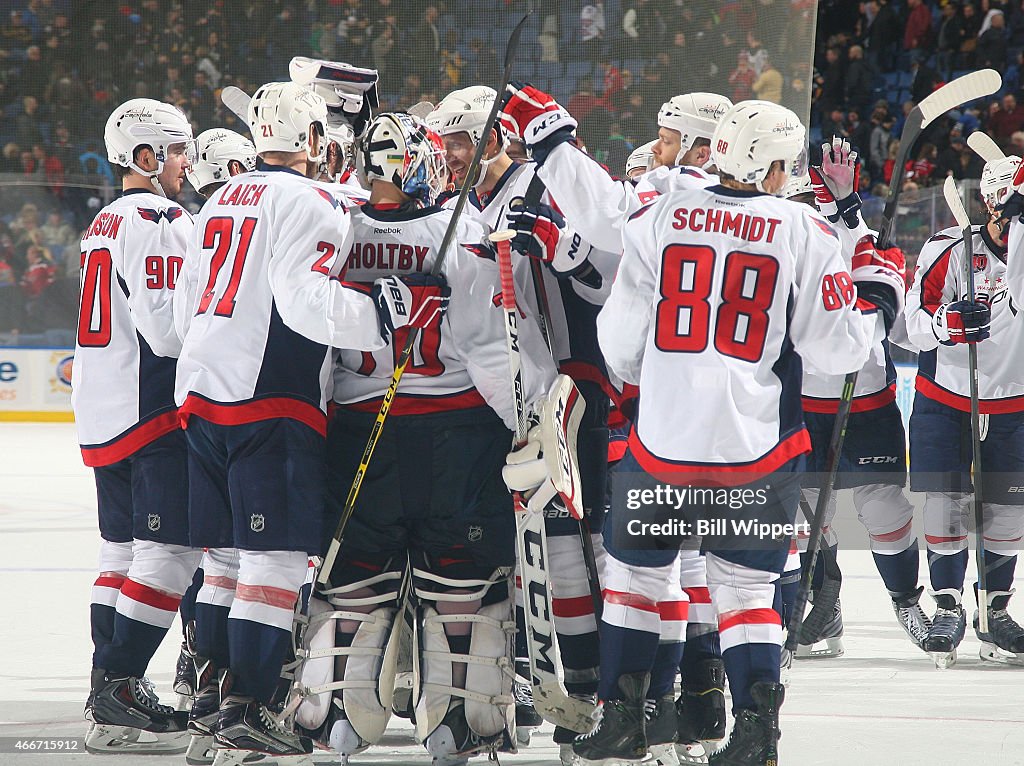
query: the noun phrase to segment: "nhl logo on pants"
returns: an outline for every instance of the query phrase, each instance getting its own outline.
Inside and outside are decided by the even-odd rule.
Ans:
[[[251,514],[250,527],[253,532],[262,532],[265,527],[265,519],[263,514]]]
[[[473,525],[469,527],[467,537],[470,542],[477,542],[481,540],[483,535],[483,529],[479,526]]]
[[[147,524],[149,531],[155,532],[159,530],[161,526],[161,518],[159,514],[148,514]]]

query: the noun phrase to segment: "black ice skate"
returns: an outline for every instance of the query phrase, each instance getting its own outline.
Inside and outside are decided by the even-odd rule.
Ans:
[[[945,589],[934,594],[938,609],[932,619],[932,625],[922,642],[922,648],[932,656],[937,668],[945,669],[954,665],[956,661],[956,649],[964,636],[966,628],[966,616],[960,601],[960,593],[952,589]]]
[[[191,736],[186,755],[186,762],[191,766],[205,766],[214,763],[216,753],[214,735],[217,726],[222,693],[230,682],[227,670],[217,671],[209,661],[197,658],[199,669],[197,674],[198,680],[198,690],[189,713],[188,730]],[[245,758],[244,762],[249,763],[264,759],[263,753],[252,753]]]
[[[698,665],[698,679],[683,684],[682,694],[676,702],[679,713],[678,745],[676,749],[682,763],[685,754],[689,749],[697,759],[706,748],[687,748],[687,745],[719,741],[725,737],[727,726],[725,693],[725,673],[723,660],[715,658],[701,661]]]
[[[680,762],[674,750],[678,735],[679,721],[674,697],[671,693],[656,700],[649,699],[645,700],[645,727],[648,749],[651,756],[649,763],[653,766],[675,766]]]
[[[723,749],[711,754],[708,762],[713,766],[778,766],[777,744],[781,734],[779,727],[779,710],[785,697],[785,688],[779,683],[756,682],[750,690],[757,707],[757,711],[741,710],[737,716],[729,742]]]
[[[465,766],[471,756],[486,752],[495,757],[497,752],[515,752],[510,735],[506,730],[490,737],[482,737],[473,732],[466,720],[463,703],[459,700],[452,703],[441,723],[427,738],[423,744],[432,757],[432,766]]]
[[[185,627],[185,639],[182,643],[176,665],[173,689],[180,697],[189,700],[195,697],[199,688],[199,669],[196,664],[198,660],[195,651],[194,620]],[[180,709],[188,709],[183,705],[179,705]]]
[[[555,725],[552,736],[553,743],[559,745],[559,755],[561,766],[574,766],[580,761],[573,750],[573,745],[580,733],[570,729]],[[581,700],[592,706],[596,705],[596,694],[570,693],[571,697]]]
[[[839,657],[844,654],[843,637],[843,624],[840,600],[837,598],[829,605],[823,600],[821,604],[814,604],[802,623],[795,656],[796,659],[817,659]],[[811,602],[815,602],[813,597],[823,598],[817,594],[812,594]],[[824,646],[815,647],[823,642]]]
[[[515,663],[516,674],[513,680],[513,694],[515,701],[516,742],[521,746],[529,745],[532,733],[544,723],[543,719],[535,709],[530,678],[529,659],[516,658]]]
[[[979,629],[979,614],[975,612],[973,626],[982,645],[979,653],[982,660],[1003,664],[1024,665],[1024,629],[1007,612],[1008,601],[1013,592],[994,592],[987,592],[988,606],[988,633],[982,633]]]
[[[176,754],[185,751],[189,739],[186,730],[187,714],[160,703],[148,679],[125,676],[115,676],[96,668],[92,675],[92,687],[86,707],[86,718],[93,722],[86,735],[85,746],[87,751],[96,753],[129,752],[140,754]]]
[[[914,644],[919,648],[923,648],[923,642],[932,625],[931,619],[927,616],[919,604],[920,597],[923,591],[923,585],[908,593],[892,595],[893,609],[900,625]]]
[[[273,756],[278,763],[286,763],[290,766],[312,766],[312,742],[310,738],[295,733],[280,723],[274,711],[263,704],[244,697],[226,696],[222,701],[214,737],[216,752],[214,766],[232,766],[249,762],[254,753]]]
[[[646,722],[644,705],[650,680],[649,673],[633,673],[621,675],[617,683],[625,699],[604,701],[598,708],[599,714],[598,722],[592,731],[577,738],[572,748],[583,764],[602,764],[611,758],[615,762],[639,762],[647,756]]]

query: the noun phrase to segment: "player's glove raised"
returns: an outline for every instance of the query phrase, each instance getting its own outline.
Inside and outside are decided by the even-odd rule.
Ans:
[[[882,313],[887,335],[892,326],[897,315],[903,310],[906,290],[904,276],[906,264],[904,254],[898,246],[879,250],[875,245],[873,237],[869,235],[861,238],[857,243],[852,261],[851,275],[857,288],[859,301],[870,303]]]
[[[988,305],[977,301],[961,300],[941,305],[935,313],[932,320],[932,329],[938,340],[945,345],[953,345],[961,343],[976,343],[990,336],[991,311]]]
[[[577,273],[586,266],[591,247],[583,242],[579,234],[566,224],[565,220],[559,212],[547,204],[528,205],[522,204],[510,208],[506,216],[509,226],[516,234],[511,243],[512,248],[522,254],[544,262],[560,277],[568,277]]]
[[[861,207],[861,200],[857,190],[859,186],[859,174],[858,153],[852,149],[848,141],[836,136],[831,143],[822,144],[822,164],[818,166],[811,166],[808,170],[814,190],[818,209],[831,223],[837,223],[841,217],[848,228],[853,229],[858,226],[858,212]]]
[[[386,340],[398,328],[408,326],[423,329],[439,325],[448,307],[451,291],[443,275],[434,276],[428,274],[415,273],[400,276],[393,275],[376,280],[373,289],[373,298],[376,303],[383,336]]]
[[[1016,170],[1011,187],[1012,192],[1005,202],[997,207],[1000,214],[999,220],[1009,222],[1024,217],[1024,162]]]
[[[534,160],[542,164],[548,153],[558,145],[573,139],[577,121],[550,95],[528,84],[516,81],[507,84],[499,119],[508,132],[522,139],[530,150]]]

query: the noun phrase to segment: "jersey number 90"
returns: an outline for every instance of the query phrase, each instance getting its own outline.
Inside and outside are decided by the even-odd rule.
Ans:
[[[713,331],[714,348],[723,355],[751,362],[759,361],[763,353],[769,325],[769,310],[773,303],[779,268],[778,262],[770,256],[734,251],[725,256],[723,286],[715,309],[710,301],[717,254],[711,246],[674,244],[667,247],[663,254],[660,291],[662,298],[657,305],[655,341],[660,351],[680,353],[700,353],[707,348],[709,337]]]

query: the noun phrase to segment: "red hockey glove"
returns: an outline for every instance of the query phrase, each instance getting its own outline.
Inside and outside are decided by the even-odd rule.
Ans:
[[[851,275],[858,290],[859,300],[868,302],[882,312],[887,333],[891,328],[897,315],[903,310],[905,298],[905,256],[898,246],[880,250],[876,248],[873,237],[865,236],[858,241],[852,261]]]
[[[960,343],[976,343],[990,336],[991,313],[988,304],[962,300],[941,305],[931,320],[933,331],[940,342],[946,345],[954,345]]]
[[[586,265],[591,247],[583,242],[579,234],[566,224],[565,220],[559,212],[547,204],[528,206],[524,204],[510,209],[506,216],[509,225],[516,233],[510,246],[517,252],[547,263],[558,276],[572,276]]]
[[[577,121],[550,95],[530,85],[514,80],[507,85],[500,116],[502,124],[508,132],[522,139],[530,150],[536,161],[541,162],[552,149],[559,144],[573,139]]]

